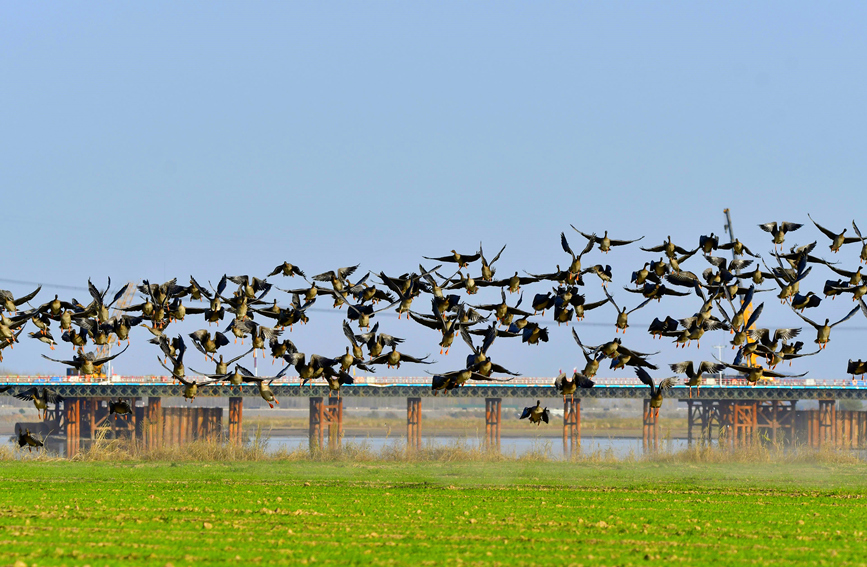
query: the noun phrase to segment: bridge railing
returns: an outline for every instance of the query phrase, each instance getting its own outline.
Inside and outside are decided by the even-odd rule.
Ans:
[[[128,376],[114,375],[110,377],[86,376],[8,375],[0,377],[0,383],[5,384],[113,384],[171,384],[175,382],[171,376],[154,375],[144,375]],[[760,386],[784,388],[807,388],[824,387],[867,388],[867,380],[854,380],[847,378],[827,380],[805,379],[780,379],[763,381]],[[386,386],[393,385],[413,385],[430,384],[431,376],[388,377],[359,375],[354,377],[356,385]],[[478,385],[497,385],[544,386],[553,385],[554,377],[516,377],[507,382],[471,382]],[[702,387],[754,387],[742,377],[726,375],[721,378],[705,377]],[[622,377],[594,377],[594,382],[600,386],[639,386],[643,384],[634,376]],[[297,385],[301,382],[298,376],[289,375],[274,381],[273,385]]]

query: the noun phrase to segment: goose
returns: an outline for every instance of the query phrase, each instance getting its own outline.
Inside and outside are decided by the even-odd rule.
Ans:
[[[342,385],[350,385],[354,384],[354,378],[344,370],[339,370],[337,371],[327,366],[322,376],[326,381],[329,388],[329,394],[336,391],[338,401],[340,398],[340,389]]]
[[[617,306],[612,297],[604,287],[603,289],[608,300],[616,310],[618,314],[615,325],[617,332],[623,331],[624,333],[628,327],[628,315],[640,309],[649,303],[652,299],[647,299],[636,307],[629,311],[624,308],[622,309]]]
[[[727,368],[735,370],[740,373],[745,375],[745,379],[754,386],[760,380],[767,378],[797,378],[805,376],[807,372],[795,375],[788,375],[769,370],[757,365],[756,366],[736,364],[730,364],[722,362]]]
[[[505,291],[501,290],[501,303],[497,304],[491,304],[477,305],[471,306],[476,309],[493,312],[497,321],[504,325],[508,325],[514,315],[525,316],[529,317],[533,314],[518,309],[522,301],[522,295],[514,307],[509,306],[505,295]]]
[[[700,387],[702,383],[703,374],[721,373],[726,367],[722,364],[705,361],[699,362],[697,369],[691,360],[668,365],[675,374],[685,374],[688,379],[686,384],[689,388],[689,397],[692,398],[692,388],[695,386],[700,397]]]
[[[667,316],[664,321],[658,318],[654,318],[648,328],[648,333],[655,338],[661,339],[664,335],[664,333],[670,333],[676,331],[679,325],[678,321],[669,316]]]
[[[123,350],[116,354],[101,358],[97,358],[93,353],[79,354],[73,357],[73,360],[68,361],[53,359],[44,355],[42,357],[52,361],[73,367],[78,370],[80,375],[93,375],[97,374],[97,369],[107,362],[116,358],[124,353],[130,347],[126,346]]]
[[[216,375],[224,375],[228,373],[228,369],[231,365],[245,357],[256,349],[252,348],[245,352],[227,361],[223,361],[223,355],[221,354],[218,361],[215,362],[216,366],[214,373]]]
[[[466,328],[461,328],[460,332],[463,340],[470,348],[472,352],[467,356],[466,363],[466,368],[478,373],[489,378],[492,372],[507,374],[514,376],[518,376],[520,374],[511,371],[498,364],[492,362],[488,355],[488,351],[493,344],[498,335],[495,325],[491,325],[486,329],[483,341],[481,346],[476,347],[469,333]]]
[[[802,224],[787,222],[782,222],[778,224],[777,222],[772,222],[758,225],[762,230],[771,234],[773,238],[773,244],[780,245],[784,242],[786,233],[796,231],[804,225]]]
[[[776,329],[772,335],[770,330],[765,328],[748,330],[748,335],[753,341],[757,341],[764,346],[773,351],[777,350],[780,342],[787,342],[796,337],[801,333],[801,328],[786,328]]]
[[[828,265],[829,270],[830,269],[839,275],[845,277],[849,279],[848,283],[853,286],[861,285],[863,281],[862,268],[863,267],[859,266],[856,271],[849,271],[837,268],[832,265]]]
[[[570,283],[577,285],[584,285],[581,272],[573,279],[571,272],[565,270],[561,270],[558,263],[556,266],[556,271],[545,274],[532,274],[525,271],[527,275],[540,281],[544,280],[557,282],[561,284]]]
[[[791,304],[792,308],[803,312],[805,309],[818,307],[821,303],[822,298],[811,291],[804,295],[797,293],[793,296]]]
[[[368,350],[368,354],[371,359],[378,356],[382,353],[384,347],[391,347],[404,342],[404,339],[391,336],[383,333],[377,334],[379,324],[377,323],[370,332],[354,336],[360,343],[364,343]]]
[[[37,332],[32,332],[28,334],[30,337],[40,341],[48,345],[51,350],[55,350],[56,343],[49,331],[41,331]]]
[[[579,373],[575,367],[571,376],[562,372],[555,378],[554,385],[557,390],[563,397],[563,401],[566,402],[566,396],[569,395],[574,405],[574,393],[580,388],[592,388],[595,384],[593,381]]]
[[[826,293],[831,290],[834,296],[846,293],[852,293],[854,302],[866,295],[867,293],[867,282],[863,282],[858,285],[845,285],[841,287],[833,286],[833,289],[826,289]]]
[[[38,449],[44,446],[44,442],[40,440],[35,438],[31,433],[29,429],[25,429],[23,430],[19,430],[18,435],[18,443],[19,447],[27,446],[30,453],[34,447]]]
[[[363,359],[363,350],[347,321],[343,320],[343,330],[344,334],[349,341],[353,356],[360,359]]]
[[[47,312],[48,315],[52,317],[57,317],[66,310],[73,311],[78,307],[73,304],[59,299],[59,295],[55,294],[54,299],[41,305],[38,309],[41,312]],[[0,294],[2,294],[1,290]]]
[[[356,357],[350,352],[350,348],[348,345],[345,349],[345,354],[333,358],[340,366],[340,370],[343,372],[347,372],[353,365],[366,372],[375,373],[374,369],[364,364],[364,360],[363,357]]]
[[[13,344],[18,340],[18,336],[24,331],[23,325],[11,338],[5,339],[0,340],[0,363],[3,359],[2,351],[7,348],[13,348]]]
[[[432,382],[432,389],[436,394],[436,391],[441,389],[450,390],[461,387],[469,380],[489,382],[507,382],[512,380],[512,378],[502,379],[504,378],[494,378],[477,372],[470,368],[466,368],[445,373],[438,375],[434,375],[434,379]]]
[[[254,375],[248,370],[239,364],[235,364],[235,369],[231,372],[226,368],[226,372],[219,372],[212,374],[204,373],[191,368],[193,372],[206,378],[211,382],[226,382],[231,385],[242,389],[244,382],[250,381],[249,377]]]
[[[88,278],[88,290],[93,299],[93,307],[97,319],[99,323],[107,322],[110,318],[109,310],[124,294],[131,283],[123,286],[115,295],[109,303],[105,302],[110,286],[111,281],[109,276],[107,286],[103,291],[98,290]]]
[[[347,314],[347,319],[357,322],[359,328],[370,328],[370,319],[374,317],[378,313],[388,310],[398,305],[399,318],[402,313],[401,308],[405,305],[411,305],[412,298],[409,298],[406,304],[401,300],[395,301],[384,307],[376,309],[371,305],[360,304],[348,305]],[[337,292],[340,297],[345,298],[340,292]],[[408,307],[406,311],[408,314]]]
[[[608,253],[613,246],[623,246],[642,240],[645,236],[632,240],[614,240],[609,238],[607,229],[604,233],[604,236],[600,238],[594,233],[590,235],[584,233],[580,231],[572,225],[569,225],[577,232],[588,239],[591,245],[594,243],[599,245],[599,250],[604,253]]]
[[[569,274],[568,279],[569,281],[573,280],[581,274],[581,260],[583,256],[593,248],[595,240],[595,233],[592,237],[584,235],[589,239],[585,247],[580,254],[576,255],[571,249],[565,236],[565,232],[561,232],[561,248],[573,258],[567,270]]]
[[[203,328],[188,335],[193,341],[194,346],[202,353],[212,358],[218,349],[229,344],[228,338],[221,332],[216,332],[212,337],[210,332]]]
[[[132,327],[138,326],[142,323],[143,319],[142,317],[136,317],[118,314],[108,321],[112,326],[112,331],[116,338],[118,347],[125,339],[129,345],[129,333]]]
[[[279,359],[281,363],[285,363],[284,356],[289,352],[295,348],[291,340],[288,339],[282,342],[276,337],[273,337],[269,343],[270,353],[272,357],[272,365]]]
[[[25,401],[32,401],[37,410],[39,419],[44,419],[44,415],[48,408],[48,404],[57,404],[64,401],[64,397],[58,394],[53,390],[49,388],[44,388],[40,389],[35,386],[29,389],[14,395],[15,398]]]
[[[496,270],[492,265],[498,260],[505,249],[506,245],[503,246],[493,259],[489,263],[486,259],[484,255],[481,242],[480,243],[479,254],[481,262],[481,267],[482,279],[486,281],[492,281]]]
[[[610,265],[602,266],[601,264],[597,264],[586,270],[585,272],[589,272],[595,274],[602,282],[603,288],[612,281],[613,277],[612,269]]]
[[[431,364],[433,361],[426,361],[429,355],[421,358],[417,358],[400,352],[396,350],[396,344],[393,344],[390,352],[378,356],[370,360],[368,364],[387,364],[387,368],[400,368],[401,363],[404,362],[424,364]]]
[[[732,242],[722,244],[717,247],[721,250],[731,250],[736,256],[740,256],[745,254],[753,257],[758,259],[759,256],[753,253],[742,243],[737,239]]]
[[[830,339],[830,333],[832,328],[848,320],[856,314],[863,307],[867,316],[867,308],[861,300],[861,304],[852,309],[846,316],[833,324],[829,324],[830,319],[826,318],[825,322],[821,325],[813,321],[794,309],[794,313],[817,330],[817,337],[814,342],[820,345],[820,349],[824,350]]]
[[[269,407],[273,408],[275,403],[279,405],[279,402],[271,389],[271,384],[280,377],[291,367],[287,365],[276,375],[270,378],[261,378],[253,376],[248,370],[241,368],[245,373],[245,379],[248,381],[254,382],[258,385],[260,395],[269,405]]]
[[[301,276],[302,278],[306,278],[305,274],[299,267],[287,262],[283,262],[283,263],[275,267],[272,272],[267,275],[270,277],[279,274],[285,277]]]
[[[832,252],[836,253],[839,251],[843,244],[861,242],[861,237],[846,237],[845,234],[847,230],[846,228],[839,234],[821,226],[808,214],[808,216],[815,226],[832,241],[829,247]]]
[[[654,418],[657,419],[663,400],[664,395],[676,382],[676,377],[669,377],[664,379],[659,382],[658,386],[654,384],[654,381],[647,371],[640,367],[635,367],[635,373],[642,382],[650,387],[650,403],[651,411],[655,410]]]
[[[16,299],[9,290],[0,290],[0,311],[1,313],[4,309],[12,313],[17,313],[19,306],[30,301],[32,299],[41,291],[42,286],[40,285],[32,292]]]
[[[462,327],[460,320],[460,313],[453,318],[446,319],[443,314],[437,307],[436,299],[432,297],[432,310],[433,316],[422,316],[412,312],[409,313],[410,317],[419,324],[441,332],[442,338],[439,344],[441,348],[440,353],[447,355],[455,337]],[[463,310],[463,305],[460,305],[459,310]]]
[[[179,334],[177,338],[178,339],[176,351],[176,356],[167,356],[168,360],[172,363],[172,369],[169,369],[158,356],[159,363],[167,370],[169,370],[173,378],[179,380],[183,379],[185,376],[185,368],[183,360],[186,348],[185,344],[181,336]]]
[[[226,276],[227,280],[239,286],[238,291],[240,296],[248,300],[255,300],[260,301],[268,294],[272,287],[272,284],[268,283],[266,279],[260,279],[255,277],[251,277],[247,275],[239,276]]]
[[[573,338],[579,346],[586,362],[585,366],[581,374],[588,378],[594,378],[599,368],[599,360],[605,355],[592,350],[588,351],[581,342],[580,338],[573,327],[572,332]]]
[[[699,240],[699,245],[698,249],[706,255],[719,248],[719,237],[712,232],[709,236],[707,235],[700,235]]]
[[[109,407],[109,416],[114,415],[116,420],[118,415],[127,415],[131,414],[133,410],[131,404],[124,400],[112,401],[110,399],[108,403]]]
[[[660,245],[654,247],[648,248],[641,247],[640,249],[645,252],[664,253],[670,260],[677,257],[677,255],[691,255],[697,250],[689,251],[673,243],[669,235],[666,240]]]
[[[454,250],[451,250],[452,254],[447,256],[439,257],[430,257],[424,256],[425,259],[441,262],[455,263],[458,264],[459,269],[468,266],[468,264],[476,261],[481,257],[480,253],[468,255],[463,255],[458,253]]]
[[[853,219],[852,225],[855,233],[862,243],[862,247],[859,258],[859,263],[863,262],[867,263],[867,241],[862,235],[854,220]]]
[[[528,285],[539,281],[539,278],[531,277],[521,277],[516,270],[513,276],[502,280],[497,280],[487,281],[483,280],[476,283],[478,287],[501,287],[507,289],[511,295],[511,293],[515,293],[520,291],[522,285]]]
[[[537,403],[535,406],[525,407],[519,419],[529,419],[530,423],[534,423],[538,425],[543,421],[547,424],[549,421],[548,407],[542,408],[541,405],[541,401],[537,399]]]
[[[853,376],[853,380],[856,375],[862,375],[867,373],[867,361],[862,361],[861,359],[854,361],[850,359],[847,365],[847,374],[851,374]]]
[[[537,323],[531,322],[526,325],[522,331],[522,342],[533,345],[538,345],[540,341],[543,342],[548,342],[549,338],[547,328],[540,327]]]
[[[198,283],[193,276],[190,276],[190,285],[185,288],[186,293],[193,299],[198,301],[204,298],[211,300],[213,295],[205,288]]]

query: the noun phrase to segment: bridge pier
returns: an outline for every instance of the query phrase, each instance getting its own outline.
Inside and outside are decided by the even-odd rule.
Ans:
[[[658,449],[659,437],[658,419],[655,414],[655,409],[650,407],[650,399],[643,399],[643,446],[644,450],[654,450]]]
[[[833,447],[836,443],[836,400],[819,400],[818,421],[818,446],[829,445]]]
[[[775,400],[757,402],[756,411],[756,425],[759,431],[763,430],[769,440],[774,443],[791,442],[795,436],[795,429],[796,401],[782,401]]]
[[[154,449],[163,445],[164,428],[162,406],[160,397],[149,397],[145,411],[145,415],[141,429],[145,447],[150,450]]]
[[[486,419],[485,423],[486,427],[486,444],[488,449],[493,449],[500,450],[500,434],[501,412],[501,398],[486,398]]]
[[[417,450],[421,448],[422,406],[422,402],[421,398],[407,398],[407,445],[413,449]]]
[[[229,397],[229,413],[228,434],[228,438],[231,443],[240,444],[242,441],[242,425],[243,403],[243,397]]]
[[[343,411],[341,398],[332,398],[310,397],[309,426],[309,446],[311,450],[324,448],[324,436],[326,425],[328,429],[329,447],[334,448],[339,447],[343,434],[342,419]]]
[[[63,400],[63,412],[66,434],[66,458],[72,458],[79,452],[80,446],[81,403],[81,398],[67,398]]]
[[[580,444],[581,440],[580,433],[581,400],[579,399],[573,403],[570,399],[564,402],[563,442],[564,454],[571,454],[576,448],[580,450]]]

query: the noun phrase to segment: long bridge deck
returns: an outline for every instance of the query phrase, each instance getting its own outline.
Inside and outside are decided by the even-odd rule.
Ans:
[[[536,399],[558,397],[552,378],[520,378],[507,383],[471,383],[447,392],[435,393],[430,389],[430,377],[356,377],[357,384],[342,386],[341,397],[379,397],[414,398],[435,397]],[[867,381],[838,380],[818,383],[812,380],[790,380],[751,385],[738,378],[707,379],[701,389],[692,388],[693,399],[720,400],[809,400],[842,399],[867,400]],[[5,376],[0,385],[12,385],[7,394],[13,395],[35,386],[48,386],[64,397],[96,398],[131,397],[183,397],[183,387],[172,383],[169,376],[114,377],[111,381],[88,380],[79,377],[23,376]],[[649,397],[649,389],[634,378],[598,378],[596,386],[576,393],[576,398],[623,398],[640,399]],[[302,387],[296,376],[272,383],[271,388],[276,397],[329,397],[329,388],[320,381]],[[258,388],[252,384],[241,387],[221,384],[200,387],[197,395],[201,397],[259,397]],[[674,386],[667,397],[679,399],[688,399],[688,387]]]
[[[826,443],[855,447],[867,442],[867,411],[836,410],[836,400],[867,400],[867,382],[850,380],[819,382],[811,380],[789,380],[750,385],[741,378],[710,379],[688,399],[688,387],[674,386],[667,397],[688,402],[688,441],[698,437],[709,442],[715,430],[719,441],[732,444],[750,443],[761,434],[770,439],[801,440],[814,448]],[[183,388],[166,376],[112,377],[111,381],[93,377],[7,376],[2,384],[10,386],[6,393],[12,396],[35,386],[48,386],[64,398],[61,406],[45,412],[42,423],[18,423],[15,430],[26,428],[47,435],[49,431],[66,437],[66,456],[77,454],[82,437],[93,439],[97,429],[109,423],[114,435],[129,435],[140,439],[149,448],[166,442],[180,444],[196,438],[224,438],[223,407],[206,407],[202,404],[186,404],[182,407],[162,407],[162,398],[183,397]],[[310,447],[322,447],[328,430],[329,445],[341,442],[344,398],[379,397],[405,398],[407,403],[407,439],[410,447],[421,447],[422,399],[434,397],[429,377],[359,377],[356,384],[341,387],[341,397],[331,397],[328,387],[320,383],[302,387],[297,377],[286,377],[270,385],[277,398],[308,397]],[[563,403],[563,447],[580,447],[581,398],[630,398],[643,400],[643,438],[646,448],[659,445],[658,411],[650,406],[649,389],[635,378],[597,378],[595,387],[578,391],[573,402],[570,396]],[[486,443],[499,447],[502,399],[534,400],[559,397],[551,378],[521,377],[507,383],[473,383],[438,395],[443,398],[485,398]],[[243,397],[260,397],[257,385],[235,386],[216,384],[200,387],[198,397],[228,398],[227,438],[232,442],[242,442]],[[127,398],[135,410],[121,420],[111,420],[106,400]],[[800,400],[818,400],[819,410],[796,410]]]

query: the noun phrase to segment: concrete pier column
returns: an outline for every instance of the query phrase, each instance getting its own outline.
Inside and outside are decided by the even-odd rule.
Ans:
[[[145,444],[148,449],[153,449],[162,446],[163,438],[163,415],[160,397],[149,397],[148,400],[145,413],[145,421],[142,428]]]
[[[342,442],[343,432],[342,422],[343,412],[343,402],[342,398],[332,398],[327,398],[328,403],[324,409],[326,423],[328,424],[329,448],[335,448],[340,446]]]
[[[422,416],[421,412],[422,406],[422,402],[421,398],[407,398],[407,446],[417,450],[421,447],[421,422]]]
[[[66,426],[66,458],[72,458],[78,453],[80,446],[81,398],[67,398],[63,401],[64,407],[64,419]]]
[[[229,397],[229,416],[228,433],[229,441],[233,443],[242,443],[242,425],[243,403],[243,397]]]
[[[819,432],[818,437],[818,446],[835,446],[836,442],[836,400],[819,400],[818,423]]]
[[[322,397],[311,397],[309,400],[309,427],[308,432],[309,442],[309,446],[311,450],[319,449],[323,448],[324,436],[324,406]]]
[[[578,448],[580,449],[581,435],[580,436],[581,399],[573,401],[568,399],[564,403],[563,441],[564,454],[568,454]]]
[[[650,406],[650,400],[645,398],[643,405],[643,446],[644,450],[657,450],[659,440],[658,421],[656,415],[656,410]]]
[[[488,448],[493,448],[500,449],[500,433],[501,411],[501,398],[486,398],[486,441]]]

